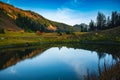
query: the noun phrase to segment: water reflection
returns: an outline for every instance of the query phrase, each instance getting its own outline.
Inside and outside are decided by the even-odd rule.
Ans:
[[[19,80],[24,80],[29,79],[36,80],[34,79],[47,80],[81,80],[87,73],[87,71],[88,69],[91,74],[93,73],[97,74],[98,72],[98,63],[100,63],[100,66],[103,66],[105,59],[109,65],[114,61],[119,58],[119,53],[120,47],[112,46],[94,45],[84,45],[74,44],[76,45],[70,44],[56,44],[49,44],[47,45],[43,45],[35,47],[25,48],[7,49],[1,50],[0,53],[0,80],[9,80],[7,79],[14,80],[12,79]]]
[[[23,48],[11,49],[1,50],[0,53],[0,69],[3,69],[8,67],[12,65],[14,65],[18,62],[28,58],[32,58],[36,56],[40,53],[41,53],[48,48],[41,48],[37,47],[39,48]]]

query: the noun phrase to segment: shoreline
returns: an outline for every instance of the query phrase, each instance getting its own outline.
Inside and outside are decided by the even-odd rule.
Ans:
[[[35,46],[39,46],[45,44],[43,45],[50,44],[83,44],[87,45],[85,44],[90,45],[88,44],[93,45],[111,45],[120,46],[120,42],[110,42],[102,41],[96,42],[98,41],[94,42],[96,41],[92,42],[94,41],[80,41],[82,42],[74,41],[68,41],[70,42],[60,41],[59,42],[57,41],[55,42],[30,42],[22,43],[12,44],[4,45],[0,45],[0,49],[11,48],[17,48],[26,47]]]

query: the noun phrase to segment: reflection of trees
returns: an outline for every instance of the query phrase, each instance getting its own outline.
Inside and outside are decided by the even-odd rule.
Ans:
[[[60,45],[59,43],[59,48],[61,46],[65,46],[69,48],[79,49],[83,49],[92,51],[96,51],[99,57],[99,59],[103,58],[105,55],[105,53],[112,54],[113,58],[115,59],[120,58],[120,46],[116,45],[100,45],[86,44],[72,43],[70,44],[62,44]],[[57,44],[54,44],[54,46],[57,46]]]
[[[47,47],[41,47],[43,48],[39,47],[37,48],[30,48],[24,49],[26,48],[20,49],[6,50],[0,52],[0,69],[3,69],[8,67],[12,65],[14,65],[18,62],[23,60],[27,58],[32,58],[41,53],[47,49]]]
[[[105,57],[107,55],[105,53],[101,53],[97,52],[98,58],[100,59]]]
[[[0,50],[0,69],[3,69],[15,64],[18,62],[23,60],[27,58],[31,58],[34,57],[39,54],[51,47],[57,47],[62,48],[62,46],[65,46],[69,48],[79,49],[83,49],[92,51],[96,51],[98,53],[99,59],[103,58],[105,55],[105,53],[112,54],[113,58],[115,59],[120,58],[120,47],[118,46],[112,45],[114,46],[108,45],[95,45],[89,44],[89,45],[74,43],[70,43],[72,44],[41,44],[41,45],[37,47],[27,48],[13,49],[15,48],[4,50]]]

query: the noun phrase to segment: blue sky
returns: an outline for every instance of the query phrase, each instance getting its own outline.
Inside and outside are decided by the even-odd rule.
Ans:
[[[116,11],[120,12],[120,0],[1,0],[7,3],[11,4],[17,7],[21,8],[25,10],[31,10],[36,12],[40,14],[48,19],[55,21],[61,22],[71,25],[83,23],[87,23],[87,24],[89,23],[91,19],[96,20],[96,18],[98,11],[102,12],[107,16],[111,14],[111,12],[116,10]]]

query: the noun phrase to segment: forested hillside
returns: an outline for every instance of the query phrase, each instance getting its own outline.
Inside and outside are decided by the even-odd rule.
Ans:
[[[36,13],[31,11],[27,11],[20,9],[17,8],[11,5],[1,2],[0,3],[0,12],[1,14],[0,19],[1,21],[0,26],[1,24],[0,28],[2,29],[6,29],[10,27],[11,28],[17,31],[18,29],[22,29],[28,32],[37,32],[35,31],[47,32],[62,31],[62,32],[67,31],[72,31],[74,30],[72,26],[57,22],[54,22],[47,19]],[[2,21],[6,21],[9,23],[5,24],[7,23],[2,23]],[[3,17],[7,17],[8,18],[3,18]],[[8,26],[9,25],[10,25],[12,26]],[[11,24],[12,22],[12,25]]]

